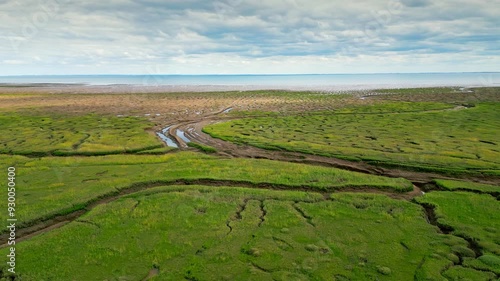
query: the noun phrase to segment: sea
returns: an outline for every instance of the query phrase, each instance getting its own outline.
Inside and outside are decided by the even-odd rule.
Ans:
[[[180,87],[217,88],[216,86],[239,89],[288,89],[311,90],[343,90],[420,87],[444,87],[448,86],[467,87],[488,87],[500,85],[500,72],[471,72],[469,73],[395,73],[373,74],[308,74],[286,75],[37,75],[15,76],[0,76],[0,85],[13,84],[17,85],[34,84],[62,84],[90,86],[122,85],[159,87],[160,86]]]

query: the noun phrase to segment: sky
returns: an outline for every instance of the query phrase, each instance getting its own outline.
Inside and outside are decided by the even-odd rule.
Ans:
[[[191,0],[0,0],[0,75],[85,74],[273,74],[463,72],[500,71],[500,0],[374,0],[348,1],[326,0],[223,0],[219,1]]]

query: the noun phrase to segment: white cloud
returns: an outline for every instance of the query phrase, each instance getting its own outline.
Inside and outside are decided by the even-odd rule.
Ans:
[[[272,0],[261,2],[246,0],[207,1],[195,0],[184,1],[126,0],[69,2],[65,0],[24,0],[22,6],[16,1],[0,1],[1,40],[6,43],[0,45],[0,75],[25,74],[118,73],[148,73],[151,66],[163,73],[317,73],[463,71],[498,71],[499,59],[500,34],[498,30],[500,9],[494,0],[448,0],[438,1],[416,0],[368,0],[348,3],[328,0]]]

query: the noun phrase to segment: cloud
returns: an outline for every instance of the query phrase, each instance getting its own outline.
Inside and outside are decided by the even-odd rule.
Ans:
[[[429,5],[430,1],[428,0],[403,0],[401,1],[405,6],[412,7],[423,7]]]
[[[460,71],[498,71],[500,34],[498,30],[500,9],[494,0],[447,0],[439,1],[417,0],[376,0],[347,3],[327,0],[270,0],[262,2],[243,0],[202,1],[198,0],[118,0],[102,1],[92,0],[76,2],[65,0],[25,0],[21,6],[18,1],[0,1],[0,20],[3,24],[0,34],[3,43],[0,47],[0,75],[27,74],[148,73],[152,67],[156,72],[193,74],[200,73],[312,73]]]

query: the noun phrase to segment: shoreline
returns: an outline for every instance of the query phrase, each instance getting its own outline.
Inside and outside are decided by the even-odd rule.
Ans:
[[[341,94],[351,92],[357,92],[392,89],[442,88],[455,88],[464,89],[493,87],[489,85],[455,84],[456,85],[447,84],[414,84],[410,85],[384,84],[333,85],[313,85],[307,86],[285,85],[145,85],[123,84],[96,85],[86,84],[46,83],[0,83],[0,93],[13,92],[26,92],[26,91],[42,93],[106,94],[115,93],[119,94],[134,93],[153,93],[206,92],[257,91],[304,91]]]

